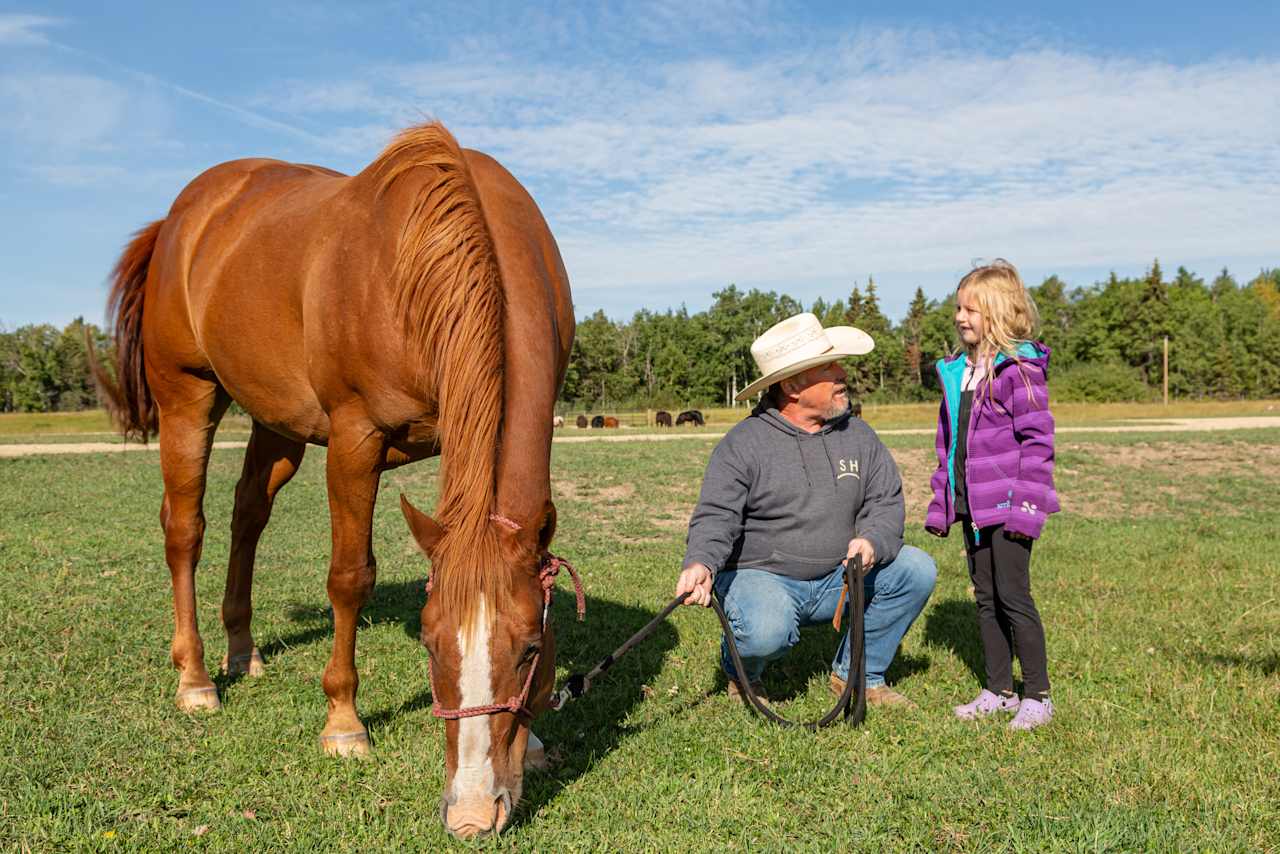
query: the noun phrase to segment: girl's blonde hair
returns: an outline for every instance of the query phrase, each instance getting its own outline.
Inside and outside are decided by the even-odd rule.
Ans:
[[[1038,330],[1040,321],[1036,306],[1014,265],[1003,259],[998,258],[988,264],[977,267],[962,278],[957,288],[957,297],[967,290],[973,298],[983,318],[984,331],[983,340],[968,354],[975,357],[980,353],[989,357],[1001,352],[1010,359],[1018,359],[1017,346],[1023,342],[1033,340]]]
[[[1014,265],[1000,257],[987,264],[976,267],[961,279],[956,291],[957,299],[966,291],[971,295],[982,317],[984,330],[982,340],[974,347],[961,346],[974,361],[980,358],[993,359],[998,352],[1019,363],[1018,368],[1021,374],[1021,358],[1017,349],[1021,343],[1034,340],[1039,328],[1040,320],[1037,308]],[[986,384],[988,397],[992,395],[993,372],[988,372]],[[1035,402],[1029,379],[1023,374],[1029,401]]]

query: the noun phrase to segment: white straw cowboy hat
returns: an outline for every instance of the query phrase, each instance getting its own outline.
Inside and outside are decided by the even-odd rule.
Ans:
[[[831,362],[844,357],[864,355],[874,350],[874,341],[867,333],[854,327],[844,326],[824,328],[814,314],[806,312],[790,317],[769,328],[752,343],[751,353],[762,376],[737,394],[734,400],[741,402],[775,383],[813,367]]]

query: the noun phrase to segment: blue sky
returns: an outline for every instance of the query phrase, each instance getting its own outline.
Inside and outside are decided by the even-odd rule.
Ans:
[[[1210,276],[1225,264],[1242,280],[1280,260],[1280,4],[1072,3],[1042,14],[1028,4],[884,3],[792,4],[752,0],[600,4],[466,3],[14,3],[0,1],[0,325],[102,318],[105,277],[131,231],[163,214],[184,184],[213,163],[245,156],[271,156],[358,171],[400,128],[432,116],[444,121],[464,145],[494,153],[525,184],[543,209],[566,259],[579,316],[600,308],[619,318],[641,307],[702,309],[725,283],[785,291],[805,301],[837,298],[874,275],[889,314],[899,317],[916,286],[942,297],[976,259],[1003,256],[1017,263],[1031,282],[1055,271],[1073,285],[1142,272],[1153,257]]]

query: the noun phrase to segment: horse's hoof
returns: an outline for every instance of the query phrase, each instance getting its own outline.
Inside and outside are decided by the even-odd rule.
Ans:
[[[180,689],[176,695],[175,701],[178,708],[184,712],[191,713],[206,711],[218,711],[222,707],[215,687],[198,687],[196,688]]]
[[[339,757],[363,757],[369,755],[370,747],[367,730],[333,735],[321,735],[320,739],[321,747],[327,755]]]
[[[221,666],[222,672],[229,676],[247,675],[252,678],[261,677],[265,672],[265,664],[258,649],[254,647],[249,653],[242,653],[234,656],[224,655]]]
[[[549,769],[549,764],[544,745],[532,731],[530,731],[523,765],[524,770],[543,772]]]

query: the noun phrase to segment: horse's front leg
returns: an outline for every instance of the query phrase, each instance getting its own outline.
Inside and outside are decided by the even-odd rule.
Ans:
[[[355,701],[359,680],[355,665],[356,632],[359,613],[374,588],[376,563],[371,548],[371,527],[383,452],[383,437],[364,418],[333,419],[327,462],[327,479],[332,531],[332,552],[327,588],[334,615],[334,641],[332,654],[323,674],[323,687],[328,699],[328,718],[320,739],[324,751],[332,756],[366,755],[369,750],[368,734],[357,713]]]

